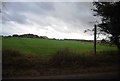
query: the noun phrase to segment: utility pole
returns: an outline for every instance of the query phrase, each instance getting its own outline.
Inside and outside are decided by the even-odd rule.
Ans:
[[[90,23],[94,23],[94,46],[93,44],[94,51],[95,56],[96,54],[96,37],[97,31],[97,27],[96,23],[99,23],[96,21],[94,22],[88,22]]]
[[[97,28],[96,23],[94,26],[94,52],[96,56],[96,40]]]

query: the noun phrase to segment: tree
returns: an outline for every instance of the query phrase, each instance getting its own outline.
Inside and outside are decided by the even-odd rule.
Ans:
[[[95,11],[94,16],[99,16],[101,19],[101,24],[100,22],[97,26],[100,28],[100,32],[104,32],[111,35],[111,37],[110,37],[112,42],[116,45],[120,52],[120,2],[93,2],[93,4],[95,7],[95,9],[93,9],[94,13]]]
[[[13,34],[13,37],[19,37],[19,35],[15,34]]]

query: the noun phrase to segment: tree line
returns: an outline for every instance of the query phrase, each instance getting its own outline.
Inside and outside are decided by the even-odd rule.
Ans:
[[[24,34],[20,35],[16,34],[14,34],[11,36],[12,35],[6,36],[1,36],[4,37],[8,37],[6,38],[11,37],[15,37],[28,38],[39,38],[48,39],[48,37],[46,36],[40,36],[32,34]]]

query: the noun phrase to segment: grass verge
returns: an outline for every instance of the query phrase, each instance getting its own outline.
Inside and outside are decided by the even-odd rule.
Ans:
[[[118,52],[100,52],[96,54],[98,55],[90,54],[77,54],[73,53],[67,48],[65,48],[65,49],[57,51],[56,53],[52,54],[50,58],[46,60],[46,58],[45,58],[39,54],[26,54],[19,52],[21,51],[9,49],[3,50],[2,58],[3,58],[3,77],[7,77],[24,76],[34,76],[51,75],[69,74],[92,73],[103,72],[105,72],[118,71],[119,63],[119,58],[120,56]]]

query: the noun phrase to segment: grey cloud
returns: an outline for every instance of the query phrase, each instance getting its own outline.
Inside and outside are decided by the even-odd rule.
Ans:
[[[23,5],[18,5],[19,4],[11,3],[10,1],[9,3],[3,3],[3,8],[2,8],[2,19],[3,19],[3,23],[4,23],[8,21],[9,22],[9,21],[13,21],[18,23],[25,24],[26,23],[26,20],[27,18],[25,16],[21,14],[21,12],[25,11],[24,8],[22,9],[22,7]],[[23,10],[23,11],[22,11]]]
[[[13,21],[22,24],[28,24],[30,23],[26,20],[28,19],[40,25],[40,29],[43,25],[43,27],[50,26],[56,30],[56,31],[65,32],[73,31],[75,32],[79,30],[82,30],[86,28],[90,27],[90,26],[89,22],[94,20],[92,16],[92,11],[90,10],[92,7],[92,3],[84,2],[74,2],[76,3],[68,2],[37,2],[38,3],[32,2],[15,2],[11,3],[7,2],[9,3],[3,3],[7,6],[3,7],[3,12],[7,14],[3,15],[11,19],[8,21],[4,20],[2,21],[6,22]],[[58,25],[60,27],[52,26],[54,25]],[[67,30],[64,29],[64,26],[67,27]],[[52,19],[49,19],[50,16]],[[32,14],[34,15],[29,15]],[[53,19],[53,21],[51,20]],[[10,13],[7,13],[8,12]],[[25,13],[27,14],[24,14]]]
[[[44,15],[45,14],[51,10],[53,10],[53,8],[51,4],[47,3],[44,3],[40,2],[42,3],[38,3],[26,2],[28,3],[24,2],[12,2],[14,3],[10,2],[5,3],[7,2],[3,3],[3,7],[2,11],[4,15],[2,16],[8,17],[6,18],[12,21],[15,21],[22,24],[23,22],[23,24],[26,23],[26,19],[28,19],[23,15],[20,14],[25,12],[26,13],[31,13],[39,15]],[[7,13],[8,11],[9,13],[10,14]],[[49,11],[47,11],[48,9]]]
[[[91,9],[90,5],[91,7],[91,3],[83,3],[79,2],[81,3],[59,3],[55,4],[56,12],[55,10],[56,15],[55,13],[56,17],[58,17],[67,23],[70,24],[74,25],[75,24],[79,26],[80,23],[78,22],[81,22],[85,24],[88,24],[89,25],[88,21],[89,23],[92,19],[93,21],[92,13],[90,12],[93,12],[89,9]],[[75,25],[74,27],[76,27]]]

